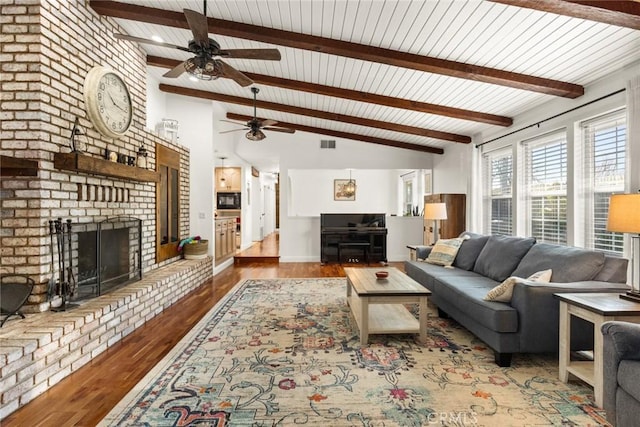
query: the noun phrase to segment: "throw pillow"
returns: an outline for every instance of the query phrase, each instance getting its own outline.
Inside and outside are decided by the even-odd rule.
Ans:
[[[464,270],[470,271],[473,270],[477,258],[487,242],[490,236],[468,232],[464,232],[458,237],[467,237],[467,240],[463,242],[458,252],[454,261],[453,266]]]
[[[452,239],[441,239],[437,241],[426,260],[427,263],[449,267],[451,266],[464,239],[462,238],[454,238]]]
[[[518,275],[513,273],[520,261],[536,242],[535,238],[527,238],[512,236],[491,235],[487,242],[478,256],[474,265],[473,271],[498,282],[501,282],[511,276]],[[537,269],[521,275],[518,277],[524,277],[542,269]]]
[[[514,285],[524,279],[515,276],[511,276],[505,280],[499,285],[490,290],[484,298],[484,300],[491,301],[506,302],[510,302],[512,297]],[[551,281],[552,269],[537,272],[528,277],[526,280],[536,282],[547,282]]]

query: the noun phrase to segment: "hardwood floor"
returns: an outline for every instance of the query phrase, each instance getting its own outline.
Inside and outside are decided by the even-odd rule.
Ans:
[[[97,357],[88,364],[0,422],[2,427],[21,426],[94,426],[105,416],[152,367],[156,365],[205,314],[240,280],[248,278],[309,277],[344,277],[343,267],[338,264],[323,265],[319,263],[264,263],[258,262],[245,262],[228,268],[195,290]],[[262,246],[269,257],[273,252],[273,244],[265,241]],[[259,255],[259,250],[252,247],[252,256]],[[402,269],[402,262],[389,264]],[[274,239],[277,247],[277,235],[269,237]]]
[[[279,263],[279,233],[275,232],[270,234],[263,239],[263,241],[254,243],[251,247],[239,252],[234,255],[234,262],[236,265],[254,262],[269,263]]]

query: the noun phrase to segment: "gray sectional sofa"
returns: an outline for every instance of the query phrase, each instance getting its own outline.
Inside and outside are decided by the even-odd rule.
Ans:
[[[629,427],[638,426],[638,415],[640,411],[640,387],[638,381],[640,373],[640,325],[621,321],[612,321],[603,323],[601,329],[603,336],[603,356],[604,370],[603,374],[604,398],[603,406],[606,412],[607,420],[616,427]]]
[[[512,353],[558,352],[559,302],[553,293],[566,292],[624,292],[630,288],[626,285],[628,263],[626,259],[607,256],[599,252],[573,247],[536,243],[535,239],[509,236],[489,236],[466,232],[460,236],[469,236],[461,245],[453,263],[453,268],[430,264],[419,260],[405,262],[405,272],[432,292],[430,299],[437,307],[441,316],[450,316],[494,350],[496,363],[500,366],[510,366]],[[524,280],[516,283],[510,303],[483,300],[487,292],[511,276],[526,278],[536,272],[552,268],[551,283],[540,283]],[[572,319],[572,350],[592,349],[593,337],[592,325],[580,319]],[[416,255],[418,259],[426,259],[432,247],[418,246]]]

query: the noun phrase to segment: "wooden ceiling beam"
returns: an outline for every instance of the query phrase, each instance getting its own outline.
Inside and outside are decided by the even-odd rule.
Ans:
[[[640,2],[634,1],[600,0],[602,1],[560,0],[490,0],[494,2],[572,17],[640,30]]]
[[[241,71],[256,83],[271,86],[317,94],[390,107],[437,115],[506,127],[512,125],[513,118],[457,108],[393,97],[323,85]],[[172,69],[182,61],[162,57],[148,56],[147,61],[148,65]]]
[[[437,154],[443,154],[445,150],[437,148],[424,145],[407,143],[399,141],[392,140],[357,134],[332,130],[328,129],[308,126],[283,122],[277,122],[279,126],[285,127],[299,131],[336,137],[371,143],[405,149],[416,151],[427,152]],[[227,113],[226,117],[232,120],[244,121],[246,122],[252,119],[252,117],[233,113]],[[264,120],[264,118],[259,118],[259,120]]]
[[[575,98],[584,95],[584,88],[580,85],[485,67],[404,52],[321,37],[207,17],[210,33],[256,41],[299,49],[356,59],[476,81],[569,98]],[[179,28],[189,29],[183,13],[106,0],[90,0],[90,6],[100,15]]]
[[[415,135],[423,137],[468,144],[472,141],[469,136],[409,126],[396,123],[386,122],[318,110],[293,106],[265,101],[257,100],[256,103],[257,108],[283,112],[340,122],[390,131]],[[252,107],[255,104],[253,99],[175,86],[163,84],[159,84],[160,91],[171,93],[205,99],[214,100],[219,102],[243,105]]]

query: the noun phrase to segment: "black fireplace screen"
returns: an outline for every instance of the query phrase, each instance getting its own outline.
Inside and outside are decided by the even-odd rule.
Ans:
[[[72,299],[77,300],[102,295],[125,284],[142,279],[142,221],[138,218],[118,216],[98,223],[80,224],[75,226],[77,233],[77,254],[75,254],[77,261],[77,289]]]

